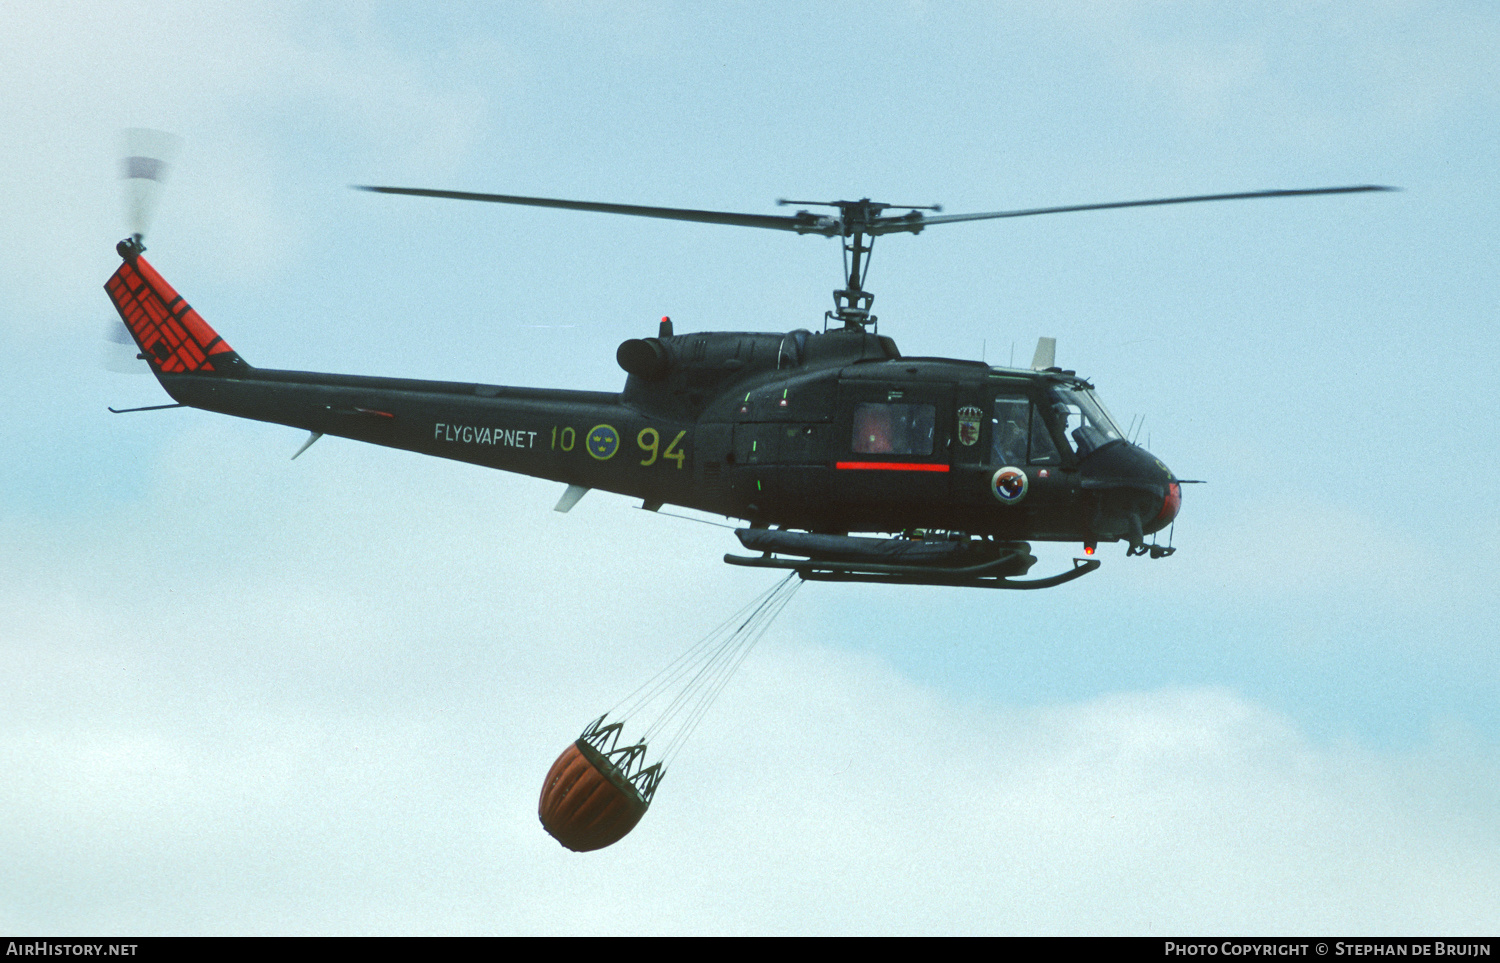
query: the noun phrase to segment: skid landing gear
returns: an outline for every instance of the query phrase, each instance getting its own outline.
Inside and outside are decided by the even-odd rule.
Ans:
[[[990,588],[1020,590],[1046,588],[1069,582],[1097,569],[1101,563],[1094,559],[1074,559],[1073,569],[1038,579],[1015,578],[1027,573],[1036,560],[1026,543],[990,541],[966,538],[882,539],[741,528],[736,533],[746,548],[762,550],[762,556],[724,555],[724,562],[734,565],[795,571],[803,580]]]

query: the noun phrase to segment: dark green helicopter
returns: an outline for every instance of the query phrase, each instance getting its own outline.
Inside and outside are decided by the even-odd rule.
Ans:
[[[665,317],[656,336],[624,341],[615,356],[628,378],[619,394],[261,369],[246,363],[144,259],[141,232],[116,245],[123,262],[105,286],[145,360],[175,404],[292,426],[312,433],[302,450],[326,433],[566,483],[557,511],[567,511],[591,488],[638,498],[649,511],[670,504],[747,521],[735,534],[755,556],[725,555],[732,564],[795,570],[804,579],[1025,589],[1055,586],[1098,568],[1096,558],[1075,559],[1072,569],[1043,578],[1022,579],[1034,563],[1030,541],[1080,542],[1091,557],[1098,541],[1128,541],[1128,554],[1163,558],[1174,550],[1145,540],[1174,522],[1184,484],[1161,461],[1126,438],[1085,379],[1054,365],[1054,341],[1041,338],[1031,369],[1001,368],[974,361],[903,356],[891,338],[878,334],[864,282],[874,237],[955,222],[1127,207],[1390,190],[1377,185],[1210,195],[942,216],[938,207],[902,207],[869,201],[778,202],[833,209],[830,214],[759,215],[394,187],[362,187],[375,192],[536,206],[764,228],[842,238],[846,279],[820,331],[676,333]],[[161,166],[147,157],[126,158],[126,177],[155,178]]]

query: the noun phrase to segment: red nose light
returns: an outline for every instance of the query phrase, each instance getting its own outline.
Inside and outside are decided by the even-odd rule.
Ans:
[[[1084,555],[1090,556],[1094,555],[1096,551],[1096,543],[1090,542],[1085,544],[1084,549]]]

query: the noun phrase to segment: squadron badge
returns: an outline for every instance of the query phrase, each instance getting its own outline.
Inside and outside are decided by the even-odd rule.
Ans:
[[[966,446],[973,446],[978,442],[980,435],[980,428],[983,414],[980,408],[972,406],[968,406],[958,409],[958,437],[961,443]]]
[[[1028,477],[1023,469],[1008,466],[997,470],[992,477],[991,488],[992,492],[999,501],[1006,504],[1014,504],[1023,499],[1028,489]]]

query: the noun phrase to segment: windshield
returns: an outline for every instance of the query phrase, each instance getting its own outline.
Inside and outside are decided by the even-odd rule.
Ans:
[[[1084,387],[1058,385],[1050,389],[1053,411],[1069,443],[1073,445],[1078,456],[1083,457],[1100,447],[1123,438],[1123,434],[1092,391]]]

